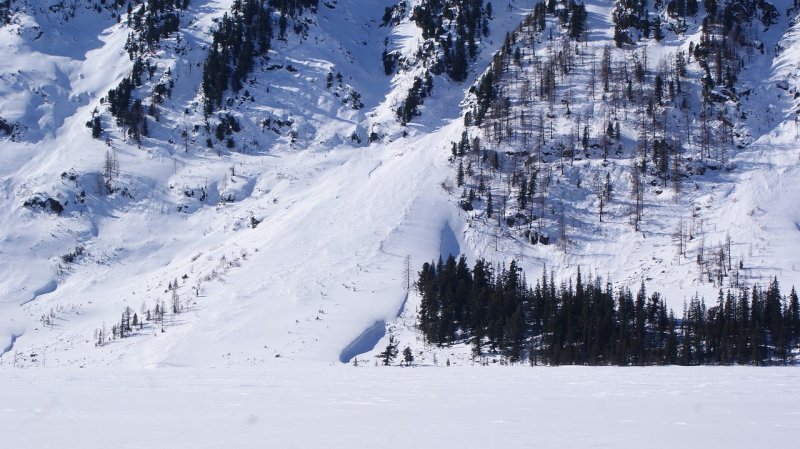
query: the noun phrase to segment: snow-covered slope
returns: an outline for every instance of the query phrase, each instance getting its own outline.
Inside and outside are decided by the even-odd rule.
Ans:
[[[227,11],[231,2],[193,2],[182,18],[186,32],[161,42],[165,55],[152,58],[159,73],[170,69],[175,79],[174,91],[141,146],[126,140],[104,115],[105,140],[93,139],[84,124],[102,104],[100,100],[131,68],[123,47],[129,30],[114,20],[100,21],[93,11],[79,9],[76,15],[95,27],[82,30],[76,18],[66,21],[34,7],[21,10],[19,23],[6,27],[8,59],[17,67],[28,67],[27,60],[47,61],[45,69],[24,71],[28,84],[8,88],[28,96],[40,86],[49,86],[55,73],[64,73],[59,88],[74,100],[70,111],[29,118],[42,108],[6,117],[42,131],[41,139],[31,133],[7,143],[4,158],[3,258],[10,263],[3,273],[3,341],[16,337],[13,352],[21,354],[14,362],[10,348],[2,363],[40,363],[31,353],[50,353],[49,364],[112,363],[119,360],[139,365],[199,363],[208,364],[244,363],[283,357],[336,360],[341,350],[373,321],[393,318],[404,299],[404,255],[420,261],[436,248],[443,223],[450,212],[438,186],[447,168],[439,142],[454,137],[444,126],[442,136],[424,133],[412,141],[387,139],[366,149],[349,138],[371,116],[393,116],[392,105],[380,105],[392,91],[391,78],[383,76],[380,61],[383,40],[394,30],[378,27],[384,3],[333,2],[309,16],[308,37],[291,36],[278,46],[247,91],[258,100],[231,109],[243,125],[234,150],[204,147],[203,120],[197,99],[201,65],[212,19]],[[109,332],[127,306],[141,317],[163,301],[170,307],[174,289],[185,312],[166,319],[165,332],[150,323],[134,337],[95,349],[94,330],[105,328]],[[39,26],[48,34],[64,33],[94,48],[70,48],[65,57],[49,46],[37,54],[27,48]],[[325,87],[327,72],[342,73],[342,84],[358,89],[366,108],[356,111]],[[109,153],[119,167],[112,195],[103,190],[103,174]],[[65,206],[62,214],[49,213],[49,207],[24,207],[29,198],[54,199]],[[294,123],[276,131],[260,127],[264,118]],[[464,85],[438,89],[446,96],[464,96]],[[188,128],[190,143],[179,133]],[[400,129],[393,119],[386,126]],[[177,279],[178,288],[168,288]]]
[[[693,58],[688,59],[688,80],[682,82],[687,110],[663,108],[667,140],[673,139],[683,148],[674,173],[662,177],[651,168],[641,178],[644,187],[641,223],[631,226],[631,175],[633,163],[639,163],[639,125],[642,115],[626,103],[618,108],[615,92],[604,93],[595,78],[600,76],[603,52],[611,48],[612,70],[627,70],[637,61],[657,72],[662,64],[671,67],[677,50],[685,53],[701,39],[701,14],[687,18],[685,34],[666,33],[661,42],[651,38],[617,49],[613,48],[613,2],[586,1],[588,32],[587,41],[576,46],[573,67],[568,75],[560,75],[556,94],[558,105],[534,100],[520,110],[528,119],[510,132],[529,135],[491,143],[486,128],[470,126],[470,138],[481,137],[484,147],[500,154],[500,166],[523,165],[529,177],[533,165],[538,173],[537,193],[529,200],[532,215],[540,217],[537,225],[493,225],[512,216],[517,209],[509,204],[509,212],[487,219],[485,198],[475,204],[477,210],[468,212],[465,238],[476,253],[494,260],[518,259],[531,274],[538,275],[543,265],[554,268],[565,280],[579,266],[631,286],[645,279],[650,287],[664,293],[677,310],[684,299],[696,292],[713,299],[719,289],[765,282],[775,275],[785,284],[795,283],[799,274],[790,254],[798,243],[796,193],[790,185],[800,157],[796,144],[797,43],[795,13],[776,4],[782,12],[776,23],[767,28],[755,19],[752,26],[756,44],[745,44],[742,59],[747,61],[738,76],[739,99],[721,102],[714,114],[731,114],[732,141],[718,142],[713,150],[722,155],[706,162],[700,144],[702,66]],[[550,18],[546,29],[530,42],[521,37],[516,47],[523,47],[524,59],[536,57],[539,65],[558,53],[566,29]],[[502,87],[513,103],[517,92],[538,87],[538,72],[523,68],[510,69]],[[519,181],[513,181],[510,167],[493,186],[496,211],[502,198],[516,204]],[[717,279],[708,267],[728,241],[731,249],[724,252],[732,261],[725,275]],[[607,124],[621,123],[621,137],[611,143],[610,158],[599,149]],[[544,149],[536,150],[538,136],[537,114],[552,117],[541,134],[550,134]],[[532,229],[549,234],[551,246],[531,245],[525,234]],[[612,194],[601,207],[596,187],[603,187],[608,175]],[[692,139],[683,141],[684,121],[690,123]],[[584,132],[590,148],[584,152],[578,149]],[[456,206],[465,196],[456,187],[453,202]],[[477,181],[467,180],[463,189],[477,190]],[[575,156],[558,156],[566,143],[565,155],[574,150]],[[476,103],[474,96],[466,103],[469,111]],[[531,162],[539,151],[543,163]],[[456,179],[456,162],[449,178]]]
[[[514,236],[499,236],[458,208],[458,193],[441,188],[453,174],[449,142],[460,140],[471,81],[486,69],[504,38],[534,5],[529,1],[493,2],[493,18],[464,84],[438,75],[418,117],[404,127],[397,122],[395,110],[425,67],[421,60],[386,77],[380,58],[385,47],[413,61],[423,37],[410,18],[413,0],[398,25],[380,26],[384,8],[395,2],[324,1],[291,22],[307,26],[274,42],[267,61],[260,61],[240,94],[226,98],[224,109],[204,118],[200,86],[212,28],[234,3],[228,0],[193,0],[181,15],[181,30],[163,39],[148,56],[154,72],[136,92],[142,97],[163,80],[172,80],[171,95],[155,107],[149,134],[139,145],[115,124],[103,99],[133,68],[125,48],[129,31],[126,10],[96,12],[92,2],[76,2],[73,12],[51,7],[61,2],[20,1],[12,22],[0,29],[0,116],[20,131],[3,136],[0,167],[0,365],[48,365],[217,366],[284,362],[288,360],[334,362],[355,339],[355,353],[369,351],[381,332],[359,341],[357,337],[376,323],[392,322],[403,308],[413,314],[415,294],[408,295],[408,281],[423,262],[453,251],[501,262],[516,258],[534,276],[544,264],[566,278],[578,264],[623,281],[649,280],[675,307],[697,291],[712,297],[716,288],[699,277],[691,260],[678,260],[670,241],[679,216],[677,205],[654,205],[645,233],[633,232],[622,216],[601,230],[604,239],[591,239],[592,227],[578,233],[574,252],[524,245]],[[792,98],[774,84],[785,81],[796,92],[798,62],[796,27],[784,16],[763,36],[765,52],[741,77],[751,84],[750,111],[770,107],[770,114],[752,115],[753,143],[731,160],[733,170],[699,178],[684,203],[702,207],[708,244],[721,243],[727,233],[746,259],[753,281],[774,275],[791,285],[800,271],[792,254],[800,245],[800,207],[794,175],[799,171]],[[110,333],[127,307],[147,324],[121,339],[98,338],[98,330]],[[226,113],[235,118],[243,130],[232,135],[232,146],[213,134]],[[601,27],[609,13],[608,2],[588,2],[592,26]],[[97,110],[103,126],[102,138],[95,140],[86,124]],[[593,214],[591,200],[577,198],[573,208]],[[156,306],[166,314],[157,322]],[[64,209],[58,214],[50,198]]]

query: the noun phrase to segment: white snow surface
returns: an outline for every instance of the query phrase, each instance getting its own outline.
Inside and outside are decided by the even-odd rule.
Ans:
[[[89,11],[90,1],[76,0],[74,18],[48,8],[59,0],[17,0],[25,6],[10,25],[0,28],[0,117],[24,125],[18,138],[0,140],[0,448],[90,448],[349,447],[367,444],[383,447],[702,448],[784,447],[794,444],[800,419],[800,374],[792,368],[712,367],[655,367],[647,368],[502,366],[501,358],[472,359],[468,347],[431,348],[415,330],[419,295],[406,289],[406,256],[411,259],[412,278],[423,262],[454,252],[499,263],[517,259],[533,280],[545,264],[561,280],[573,275],[575,268],[661,291],[675,309],[696,291],[713,301],[718,289],[699,277],[690,254],[679,260],[669,237],[683,210],[651,196],[643,233],[635,233],[620,215],[601,228],[577,229],[573,249],[564,255],[553,246],[527,246],[466,215],[441,184],[455,175],[448,150],[463,128],[461,105],[474,80],[533,1],[493,1],[495,17],[466,84],[457,84],[439,76],[418,117],[405,128],[395,122],[394,111],[421,67],[386,77],[379,59],[384,43],[411,59],[422,35],[407,17],[395,28],[378,27],[385,6],[394,1],[329,0],[321,2],[306,39],[275,40],[269,62],[285,69],[257,70],[247,87],[256,102],[238,97],[228,111],[243,123],[233,151],[220,142],[207,150],[198,85],[212,22],[230,8],[231,0],[194,0],[182,19],[181,41],[165,39],[154,56],[157,78],[170,69],[176,85],[141,147],[126,139],[105,112],[103,140],[92,139],[85,124],[100,101],[132,68],[123,47],[129,30],[108,14]],[[708,245],[719,243],[729,233],[753,283],[776,274],[785,289],[800,282],[800,152],[794,119],[797,101],[775,83],[800,89],[800,26],[783,16],[780,23],[760,35],[766,50],[740,77],[751,89],[748,129],[754,142],[731,160],[732,169],[697,178],[697,190],[685,192],[684,203],[702,208]],[[167,285],[175,281],[183,312],[167,314],[163,328],[151,321],[128,337],[96,346],[95,330],[117,323],[125,306],[136,312],[172,301]],[[376,357],[391,334],[416,357],[413,367],[376,367]],[[107,151],[117,155],[121,172],[113,184],[131,195],[105,194],[98,185]],[[61,216],[24,207],[22,203],[40,193],[67,205]],[[587,0],[591,23],[608,22],[609,1]],[[366,108],[354,111],[340,96],[359,91]],[[687,46],[691,36],[651,47],[653,58],[667,47]],[[274,131],[259,126],[264,117],[293,122]],[[344,80],[327,90],[324,79],[331,70]],[[590,216],[593,205],[577,197],[574,207]],[[71,264],[61,258],[78,247],[84,250]],[[366,145],[371,130],[379,132],[380,141]],[[595,46],[611,36],[597,31]],[[775,2],[782,14],[789,2]]]
[[[167,447],[171,448],[354,447],[373,445],[386,448],[498,447],[575,448],[601,447],[628,448],[715,448],[792,447],[800,413],[800,373],[795,369],[692,367],[628,368],[569,367],[439,368],[357,368],[340,366],[307,368],[130,370],[118,369],[0,370],[4,391],[0,408],[0,433],[5,448],[110,448]]]
[[[65,21],[40,5],[24,7],[16,22],[2,29],[4,78],[3,87],[21,95],[41,95],[45,104],[60,107],[43,109],[9,94],[1,98],[5,119],[26,124],[28,131],[15,141],[6,140],[2,154],[2,273],[0,277],[0,364],[21,366],[52,365],[214,366],[262,363],[289,359],[336,360],[344,347],[376,321],[394,319],[405,298],[404,257],[410,254],[415,264],[436,253],[444,222],[459,222],[439,185],[449,171],[443,143],[458,137],[458,110],[451,98],[463,98],[468,86],[445,84],[439,88],[452,117],[442,116],[439,125],[412,125],[409,139],[398,139],[401,130],[393,116],[394,104],[380,104],[396,90],[405,93],[412,80],[403,72],[393,79],[383,75],[379,57],[384,38],[396,31],[377,26],[387,2],[334,1],[335,9],[321,5],[306,38],[290,35],[286,42],[275,41],[269,63],[300,68],[298,72],[266,71],[247,90],[262,101],[240,103],[232,111],[242,123],[236,150],[206,149],[198,92],[201,66],[213,21],[230,8],[230,2],[195,0],[182,18],[190,23],[178,44],[175,37],[161,41],[162,54],[154,58],[158,74],[169,68],[175,76],[175,89],[141,147],[125,139],[104,114],[107,141],[92,139],[84,125],[95,108],[105,111],[99,100],[131,70],[123,47],[129,29],[111,18],[88,11],[78,2],[76,19]],[[170,298],[166,285],[179,278],[178,292],[187,311],[167,318],[167,327],[147,326],[134,337],[96,348],[92,334],[99,328],[111,329],[126,306],[138,313]],[[367,109],[355,111],[325,89],[325,76],[330,70],[344,75],[335,88],[361,91]],[[121,172],[114,184],[131,195],[105,195],[99,185],[106,153],[116,154]],[[385,118],[384,141],[367,148],[349,140],[352,132],[364,135],[372,117]],[[23,207],[24,202],[40,193],[67,205],[60,216]],[[518,20],[520,11],[512,8],[498,24],[477,66],[485,65],[506,27]],[[260,118],[293,120],[298,141],[288,139],[288,129],[261,130]],[[73,263],[64,263],[61,258],[80,246],[85,252]],[[66,97],[55,101],[41,91],[55,86]],[[179,131],[189,129],[189,152]],[[63,34],[82,45],[64,45]],[[255,229],[250,226],[252,217],[262,222]],[[201,187],[208,197],[199,202]],[[220,201],[233,195],[234,203]]]
[[[165,38],[155,59],[159,74],[170,68],[177,80],[172,98],[159,108],[161,118],[140,147],[124,139],[106,113],[103,120],[109,143],[92,138],[85,124],[104,95],[132,70],[123,47],[129,30],[108,15],[89,12],[81,1],[75,18],[66,22],[43,7],[26,9],[13,24],[0,29],[0,109],[4,118],[24,124],[27,130],[17,141],[3,140],[0,159],[0,366],[46,366],[207,367],[337,363],[344,348],[376,322],[385,321],[401,335],[401,345],[415,341],[413,316],[415,296],[405,290],[405,258],[410,255],[412,271],[454,246],[471,260],[479,256],[500,263],[516,258],[534,279],[545,264],[564,280],[577,266],[635,284],[644,278],[675,307],[697,292],[714,299],[717,289],[698,277],[690,258],[678,261],[669,239],[677,216],[674,206],[652,207],[645,236],[620,222],[610,224],[603,239],[576,236],[579,250],[564,255],[552,247],[526,247],[513,239],[501,240],[496,250],[491,228],[471,225],[441,184],[455,174],[448,160],[450,143],[459,139],[463,128],[459,104],[470,87],[437,76],[433,95],[405,131],[394,120],[394,109],[411,84],[415,71],[384,77],[380,57],[385,37],[406,56],[415,52],[420,36],[407,17],[397,28],[378,27],[386,2],[337,1],[333,10],[321,4],[307,38],[274,43],[269,64],[291,65],[300,71],[258,71],[248,89],[257,102],[236,98],[231,112],[243,122],[235,150],[205,148],[199,79],[213,20],[229,9],[231,1],[192,0],[180,42]],[[750,273],[755,282],[776,274],[784,286],[799,284],[800,212],[800,159],[791,97],[774,87],[777,79],[799,89],[796,73],[800,63],[797,30],[786,18],[763,37],[767,54],[744,75],[758,92],[755,108],[770,108],[755,126],[754,143],[733,159],[734,170],[700,180],[691,202],[703,206],[709,243],[720,242],[729,232],[739,252],[755,263]],[[167,285],[178,279],[177,292],[186,311],[167,315],[164,331],[150,323],[131,337],[95,346],[94,330],[117,323],[125,306],[137,312],[171,300]],[[470,75],[478,75],[533,2],[493,2],[496,17]],[[121,171],[114,184],[131,195],[105,195],[98,186],[106,152],[116,153]],[[331,69],[344,75],[339,91],[358,90],[366,107],[356,112],[325,87],[325,77]],[[68,204],[60,216],[23,207],[24,202],[40,192]],[[116,379],[133,386],[147,381],[150,370],[101,374],[98,388],[112,389]],[[89,389],[89,377],[75,370],[75,390],[62,378],[66,403]],[[25,428],[18,407],[4,397],[2,426]],[[244,416],[255,415],[258,422],[287,423],[277,410],[256,414],[257,403],[245,401]],[[177,375],[181,397],[202,389],[187,372]],[[481,422],[458,411],[471,426],[524,425],[504,411],[502,423]],[[375,401],[383,394],[400,396],[402,390],[379,392],[378,371],[365,371]],[[292,129],[262,130],[261,118],[293,119]],[[509,377],[510,385],[536,384],[518,370],[484,372]],[[212,385],[242,394],[244,387],[205,371]],[[749,440],[733,438],[751,421],[724,421],[735,447]],[[763,390],[739,390],[754,402],[736,405],[735,414],[761,403]],[[719,371],[731,376],[783,376],[784,371]],[[665,400],[677,409],[687,404],[660,389],[652,403]],[[113,421],[84,402],[79,417]],[[168,393],[169,374],[154,374],[154,391]],[[592,378],[590,371],[536,371],[547,380],[553,372]],[[333,382],[359,382],[348,372],[332,370]],[[590,14],[608,14],[605,2],[590,2]],[[339,393],[330,391],[323,414],[332,413]],[[302,423],[273,428],[287,439]],[[435,378],[441,395],[460,392],[446,389],[450,378]],[[81,246],[85,252],[72,264],[61,258]],[[572,394],[564,386],[558,396],[542,396],[553,404]],[[146,402],[130,411],[146,424]],[[2,373],[9,385],[22,383],[22,374]],[[355,406],[347,409],[355,420],[372,414]],[[367,133],[378,128],[381,140],[366,146]],[[618,421],[612,442],[621,440],[626,425]],[[345,441],[360,434],[331,427]],[[655,409],[648,399],[633,398],[640,408]],[[562,425],[549,414],[535,414],[551,425]],[[455,240],[442,244],[443,230],[450,229]],[[270,375],[253,374],[253,382],[268,382]],[[179,403],[154,394],[155,404]],[[31,374],[46,385],[49,372]],[[407,370],[392,381],[426,371]],[[714,403],[714,411],[722,415],[726,403]],[[466,351],[453,362],[469,364]],[[196,423],[201,434],[216,429]],[[197,200],[201,187],[209,194],[204,201]],[[454,371],[470,379],[485,375]],[[349,138],[354,131],[363,141],[360,145]],[[32,437],[29,426],[18,438]],[[480,411],[480,397],[469,406]],[[786,49],[776,57],[775,43]],[[284,380],[299,389],[300,381]],[[188,128],[189,143],[180,136]],[[232,194],[234,202],[219,201]],[[699,421],[722,426],[722,421]]]

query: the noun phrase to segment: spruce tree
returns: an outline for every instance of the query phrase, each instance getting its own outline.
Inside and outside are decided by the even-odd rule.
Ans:
[[[411,366],[414,360],[414,357],[411,349],[408,345],[403,351],[403,361],[405,362],[406,366]]]
[[[393,335],[390,335],[389,342],[384,351],[380,353],[379,358],[381,359],[384,366],[389,366],[392,362],[398,355],[398,345]]]

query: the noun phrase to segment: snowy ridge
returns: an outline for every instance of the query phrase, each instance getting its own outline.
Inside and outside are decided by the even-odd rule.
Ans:
[[[678,221],[682,220],[688,229],[690,220],[698,221],[696,235],[702,234],[707,247],[721,244],[729,232],[738,258],[746,262],[753,258],[742,277],[754,282],[764,282],[773,275],[787,283],[793,282],[797,274],[793,266],[780,262],[766,263],[775,250],[770,240],[780,235],[789,236],[782,247],[793,248],[797,238],[789,219],[779,230],[765,228],[775,215],[764,212],[764,220],[741,217],[758,215],[757,209],[774,205],[795,215],[796,208],[789,197],[772,188],[777,179],[752,182],[752,178],[793,171],[797,165],[797,151],[794,147],[794,111],[790,94],[795,91],[796,68],[791,51],[775,51],[795,47],[795,26],[783,18],[761,36],[767,54],[752,57],[753,63],[740,76],[744,88],[754,91],[742,101],[748,113],[747,123],[738,124],[743,140],[754,142],[740,149],[724,169],[704,170],[705,176],[688,176],[680,194],[655,185],[645,196],[646,210],[642,232],[632,232],[628,220],[630,203],[628,173],[632,163],[629,156],[611,158],[608,162],[590,159],[573,163],[579,169],[566,168],[564,176],[555,173],[559,164],[550,164],[551,176],[566,187],[554,187],[564,200],[569,211],[569,249],[565,251],[522,243],[525,238],[502,228],[498,246],[502,248],[494,260],[520,259],[530,272],[537,273],[544,264],[557,270],[580,265],[617,281],[636,284],[643,279],[654,282],[653,286],[679,305],[681,300],[697,291],[709,297],[723,284],[708,285],[689,258],[697,253],[700,241],[689,242],[684,256],[678,256],[673,240]],[[479,254],[492,254],[496,245],[495,226],[485,226],[486,216],[470,213],[469,246],[479,248]],[[605,205],[605,224],[597,224],[598,204],[591,191],[593,176],[610,173],[618,200]],[[681,39],[667,38],[656,46],[651,40],[639,48],[646,48],[651,66],[662,55],[671,57],[676,49],[687,49],[690,42],[698,40],[699,33],[689,33]],[[587,1],[591,34],[596,35],[596,29],[610,23],[611,8]],[[595,36],[589,43],[596,58],[602,47],[609,44],[611,34]],[[567,87],[576,91],[573,95],[589,95],[582,88],[584,79],[579,76]],[[622,124],[623,141],[635,141],[635,131]],[[568,119],[557,122],[556,129],[568,129],[573,124]],[[578,115],[584,104],[576,100],[572,115]],[[599,118],[588,128],[596,130],[604,126]],[[554,224],[549,227],[551,240],[556,239]],[[519,151],[512,145],[496,149]],[[744,206],[739,195],[750,197]],[[791,87],[783,86],[791,78]]]
[[[715,298],[717,288],[699,278],[691,260],[676,260],[670,235],[688,203],[702,208],[708,245],[721,243],[728,232],[738,253],[744,254],[752,281],[775,275],[786,285],[795,283],[800,269],[793,256],[800,240],[800,192],[792,181],[799,172],[792,97],[774,84],[784,81],[797,91],[797,27],[785,18],[762,36],[767,54],[741,77],[753,87],[747,108],[771,107],[770,119],[752,113],[747,125],[755,141],[731,161],[734,170],[703,178],[681,205],[660,204],[646,220],[663,223],[644,234],[632,232],[622,215],[596,239],[587,238],[596,228],[587,227],[571,253],[523,245],[513,236],[499,236],[457,207],[460,192],[441,188],[454,178],[449,142],[460,140],[471,81],[489,65],[505,36],[529,12],[533,2],[494,2],[494,17],[465,84],[438,75],[418,117],[403,128],[394,111],[423,67],[413,66],[386,77],[380,60],[384,45],[409,57],[417,51],[421,34],[409,18],[413,0],[397,26],[381,27],[380,17],[391,2],[326,1],[297,19],[308,26],[305,36],[289,31],[286,41],[275,40],[267,61],[260,62],[243,90],[205,121],[199,87],[214,21],[230,10],[232,0],[193,0],[181,17],[181,31],[162,40],[151,57],[156,74],[135,92],[143,99],[170,72],[174,83],[171,96],[156,107],[159,119],[149,121],[150,134],[139,146],[116,125],[101,99],[131,72],[132,64],[124,48],[129,29],[115,18],[80,5],[69,21],[44,9],[21,9],[13,23],[0,29],[0,115],[25,129],[17,138],[3,137],[0,155],[0,331],[0,366],[230,366],[281,363],[338,363],[344,349],[375,322],[386,322],[403,343],[425,351],[414,332],[415,293],[407,291],[406,264],[409,256],[412,280],[421,263],[440,256],[443,230],[450,230],[460,253],[500,262],[516,259],[534,277],[544,264],[566,278],[579,265],[622,282],[646,280],[675,306],[696,292]],[[116,324],[127,306],[141,319],[157,305],[169,309],[162,324],[152,320],[126,337],[97,346],[96,330]],[[243,130],[232,135],[233,148],[214,136],[214,128],[226,113],[237,119]],[[609,13],[607,2],[587,2],[592,27],[600,27]],[[94,140],[86,124],[96,108],[102,116],[103,137]],[[117,164],[113,193],[102,190],[109,155]],[[571,206],[590,217],[595,213],[591,198],[584,197]],[[45,202],[49,197],[64,206],[59,215]],[[353,108],[353,91],[365,106]],[[35,197],[46,206],[24,206]],[[181,313],[170,312],[177,296]],[[689,45],[685,42],[666,42],[665,46]],[[775,43],[786,50],[775,56]],[[598,40],[611,38],[597,30]],[[367,143],[373,131],[379,141]]]
[[[192,135],[188,154],[179,132],[201,118],[196,111],[186,118],[182,104],[197,111],[198,68],[213,20],[228,8],[231,2],[192,2],[183,20],[190,24],[178,43],[175,37],[162,41],[161,49],[184,48],[153,59],[160,74],[170,70],[176,79],[172,98],[159,107],[161,120],[151,123],[151,136],[138,148],[106,124],[112,147],[91,138],[84,124],[107,91],[131,68],[122,48],[128,33],[124,26],[108,21],[110,46],[89,53],[122,60],[118,77],[92,89],[93,98],[66,118],[54,139],[63,149],[48,152],[50,143],[11,143],[54,161],[50,166],[9,159],[4,198],[14,206],[3,217],[5,233],[4,256],[11,260],[34,259],[39,268],[19,264],[17,272],[5,272],[3,301],[4,335],[22,335],[3,364],[36,365],[44,362],[33,354],[49,353],[48,364],[130,363],[136,365],[235,364],[301,357],[313,360],[334,360],[345,346],[376,319],[393,319],[405,295],[401,280],[405,254],[421,260],[437,243],[448,212],[438,187],[446,166],[435,135],[421,135],[412,146],[406,141],[388,142],[365,152],[348,139],[365,113],[334,102],[338,97],[323,93],[317,106],[298,94],[325,90],[325,75],[335,68],[349,84],[351,75],[369,110],[390,86],[380,73],[380,47],[354,39],[364,27],[382,34],[376,23],[383,5],[366,10],[341,1],[334,8],[320,7],[305,38],[291,37],[277,46],[269,64],[284,65],[284,69],[266,70],[248,89],[252,97],[272,98],[283,105],[245,101],[230,110],[242,123],[243,131],[235,136],[239,152],[217,147],[203,151],[203,129]],[[174,289],[187,311],[166,319],[165,333],[151,323],[132,337],[95,349],[93,331],[104,326],[108,332],[126,306],[144,317],[143,309],[169,302]],[[61,216],[24,207],[21,203],[39,191],[68,204]],[[120,174],[114,182],[124,192],[105,195],[98,186],[108,152],[116,159]],[[267,116],[294,119],[299,141],[292,143],[285,129],[275,137],[255,119]],[[352,37],[324,35],[327,26],[339,32],[354,24]],[[362,70],[362,61],[374,61],[374,72]],[[250,141],[262,145],[260,150],[242,151]],[[102,61],[87,58],[87,68]],[[289,63],[297,67],[296,73],[285,70]],[[384,79],[386,85],[374,85],[373,79]],[[279,88],[296,94],[275,94]],[[87,148],[75,157],[73,148]],[[444,127],[442,136],[454,138]],[[18,223],[36,224],[22,229]],[[219,201],[232,195],[234,202]],[[179,288],[168,288],[177,279]]]

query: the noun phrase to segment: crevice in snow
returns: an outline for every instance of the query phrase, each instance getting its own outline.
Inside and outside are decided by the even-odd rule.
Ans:
[[[0,352],[0,357],[1,357],[12,350],[16,341],[21,335],[13,334],[11,334],[10,341],[10,343],[1,351]]]
[[[364,353],[372,351],[380,340],[384,337],[386,330],[386,322],[383,320],[378,320],[361,334],[346,347],[341,351],[339,359],[341,363],[348,363],[352,358]]]
[[[441,232],[440,255],[443,260],[445,260],[450,256],[458,257],[461,253],[459,243],[453,230],[449,222],[445,222]]]
[[[43,286],[34,291],[33,296],[28,300],[20,304],[21,306],[29,303],[35,300],[40,296],[54,292],[57,288],[57,284],[55,280],[51,280]]]

